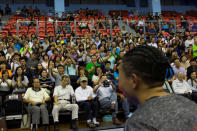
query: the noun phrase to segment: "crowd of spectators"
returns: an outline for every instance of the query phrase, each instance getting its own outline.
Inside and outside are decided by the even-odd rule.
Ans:
[[[148,33],[145,35],[141,26],[141,25],[145,24],[141,16],[136,26],[130,25],[136,32],[136,36],[123,30],[112,37],[108,34],[103,35],[96,28],[94,34],[87,33],[84,37],[77,37],[73,31],[69,37],[62,37],[58,32],[54,37],[49,34],[42,39],[34,34],[29,36],[21,35],[22,36],[16,35],[6,37],[0,36],[0,96],[4,97],[13,93],[24,95],[25,101],[31,104],[31,110],[37,110],[32,106],[39,102],[43,104],[51,98],[51,102],[54,102],[54,107],[52,111],[54,121],[57,129],[58,117],[58,111],[61,109],[67,109],[73,111],[72,118],[74,121],[78,119],[78,108],[82,109],[86,111],[87,125],[90,127],[94,127],[99,125],[96,119],[99,108],[111,109],[114,124],[121,124],[117,118],[118,108],[120,102],[125,115],[125,119],[129,118],[130,106],[127,100],[121,90],[118,83],[119,77],[119,72],[118,70],[121,59],[125,53],[139,45],[153,46],[163,52],[169,59],[172,68],[166,71],[166,81],[174,93],[184,95],[195,101],[196,101],[197,81],[196,75],[197,71],[197,63],[196,59],[197,53],[197,36],[190,33],[186,35],[187,28],[184,22],[180,26],[185,29],[183,32],[171,32],[172,28],[164,23],[163,27],[170,35],[166,36],[159,32],[159,29],[152,26],[154,29],[154,33]],[[16,12],[23,17],[42,15],[38,9],[28,9],[24,8]],[[68,20],[73,21],[76,16],[71,13],[63,13],[61,18],[56,14],[53,20],[57,19],[63,21]],[[94,16],[103,16],[103,14],[98,11],[81,10],[85,15]],[[32,101],[32,94],[39,91],[45,100]],[[67,99],[71,99],[73,95],[76,97],[77,104],[65,106],[64,104],[70,104]],[[162,19],[162,15],[152,16],[150,13],[147,19],[151,20]],[[108,23],[101,23],[97,25],[103,28],[108,28]],[[39,124],[38,117],[33,117],[32,120],[33,124]],[[81,23],[81,28],[88,28],[85,23]],[[44,117],[44,124],[48,124],[48,118]],[[42,106],[42,108],[45,116],[48,112]],[[52,16],[51,11],[47,15]],[[114,29],[117,25],[114,21]],[[116,16],[112,16],[115,20]],[[65,98],[61,96],[65,94]],[[40,91],[38,87],[42,88]],[[66,92],[64,87],[66,87]]]

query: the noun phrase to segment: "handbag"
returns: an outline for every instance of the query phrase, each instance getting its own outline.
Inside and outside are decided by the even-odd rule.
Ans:
[[[18,87],[14,88],[13,92],[11,93],[16,94],[22,94],[26,92],[26,88],[22,86],[20,87]]]
[[[22,114],[23,100],[23,99],[21,94],[9,94],[11,95],[7,95],[5,100],[4,102],[5,108],[4,106],[5,110],[5,114],[6,116],[13,115],[17,115],[21,114],[20,115]]]
[[[21,125],[21,129],[30,129],[31,121],[31,116],[29,114],[25,114],[22,116]]]

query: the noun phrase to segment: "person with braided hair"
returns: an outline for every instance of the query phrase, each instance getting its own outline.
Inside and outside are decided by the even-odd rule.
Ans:
[[[154,47],[143,45],[139,45],[141,46],[137,46],[126,53],[123,58],[120,66],[119,73],[120,73],[119,82],[120,87],[127,98],[129,103],[138,105],[137,110],[133,114],[127,121],[125,125],[125,131],[160,131],[158,130],[165,131],[187,131],[195,129],[197,125],[197,114],[196,116],[197,109],[197,105],[193,102],[183,96],[172,94],[165,92],[162,86],[164,83],[167,69],[171,68],[169,61],[165,55],[160,51]]]

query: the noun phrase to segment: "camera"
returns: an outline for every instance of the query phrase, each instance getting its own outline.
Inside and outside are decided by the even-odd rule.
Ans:
[[[110,85],[110,80],[105,80],[103,83],[104,88],[105,87],[109,87]]]

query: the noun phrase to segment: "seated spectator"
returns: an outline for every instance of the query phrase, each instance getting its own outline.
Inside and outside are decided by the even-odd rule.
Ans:
[[[71,58],[67,58],[64,63],[63,63],[65,67],[64,72],[66,74],[70,76],[76,76],[77,74],[76,61],[75,60]]]
[[[55,131],[56,131],[60,130],[58,128],[59,118],[58,120],[59,115],[59,111],[62,110],[67,110],[72,111],[72,128],[75,129],[77,128],[77,124],[76,122],[78,119],[78,105],[76,103],[72,103],[70,102],[71,98],[74,99],[75,97],[74,91],[71,85],[70,86],[70,81],[68,76],[63,76],[61,80],[62,81],[62,85],[58,86],[55,87],[54,94],[53,93],[54,101],[54,105],[52,113],[54,121],[54,127]]]
[[[112,55],[116,58],[120,52],[120,47],[118,47],[115,41],[113,41],[110,48]],[[120,36],[118,41],[120,42],[123,42]]]
[[[190,85],[184,80],[184,76],[183,72],[178,72],[177,75],[177,79],[173,81],[172,85],[173,89],[176,94],[187,95],[192,93],[192,91]]]
[[[96,45],[97,49],[98,47],[101,43],[101,41],[98,35],[97,37],[96,35],[94,43]]]
[[[152,38],[150,43],[147,44],[150,46],[152,46],[156,48],[158,47],[157,43],[155,42],[155,38]]]
[[[75,94],[77,102],[80,108],[83,108],[81,109],[85,110],[86,114],[87,124],[88,127],[93,128],[100,125],[99,122],[96,121],[97,114],[99,109],[98,104],[99,103],[95,100],[94,99],[94,95],[92,87],[88,86],[88,81],[87,77],[81,77],[80,79],[80,83],[81,87],[80,85],[75,91]],[[93,118],[93,123],[92,121]]]
[[[16,68],[16,71],[13,77],[12,81],[13,93],[20,94],[21,94],[25,93],[28,86],[29,81],[27,77],[27,75],[26,77],[23,71],[21,66],[20,66]]]
[[[190,86],[192,90],[193,91],[197,92],[197,81],[196,72],[192,72],[191,75],[190,79],[187,81]]]
[[[54,87],[54,83],[52,81],[48,76],[48,73],[46,69],[43,69],[40,74],[41,76],[42,77],[38,80],[40,80],[40,84],[41,88],[45,89],[46,91],[49,95],[52,93]]]
[[[110,69],[114,70],[112,69],[114,69],[114,65],[116,60],[115,53],[112,53],[109,49],[107,52],[107,59],[108,57],[107,61],[110,62]]]
[[[145,25],[145,22],[141,16],[138,22],[137,26],[141,27]]]
[[[33,127],[32,126],[32,131],[36,131],[36,128],[39,123],[40,125],[40,115],[42,118],[42,124],[45,125],[45,131],[49,131],[49,116],[48,111],[46,106],[46,102],[50,100],[50,98],[48,94],[46,93],[44,89],[40,88],[40,82],[38,78],[35,78],[33,81],[33,87],[28,89],[25,94],[24,97],[24,102],[28,103],[28,110],[29,114],[31,114],[32,121]]]
[[[50,60],[49,62],[47,71],[49,72],[50,69],[48,68],[51,67],[52,68],[54,72],[58,73],[57,67],[55,65],[54,61]]]
[[[49,56],[45,54],[43,57],[42,66],[46,69],[48,69],[49,60]]]
[[[8,47],[7,53],[6,56],[6,61],[7,59],[9,63],[10,62],[13,55],[14,55],[14,51],[12,47]]]
[[[41,63],[38,63],[33,73],[32,74],[34,78],[41,78],[41,73],[44,68],[43,67]]]
[[[181,62],[181,67],[183,67],[186,71],[187,69],[190,65],[190,64],[185,55],[183,57],[182,55]]]
[[[162,28],[165,32],[169,32],[169,26],[167,22],[164,22],[162,26]]]
[[[108,80],[106,75],[103,75],[101,78],[100,83],[95,86],[93,91],[97,94],[101,108],[104,109],[111,109],[113,111],[112,114],[113,120],[113,124],[118,125],[120,124],[119,120],[117,119],[118,107],[117,96],[115,90],[116,92],[116,88],[113,84],[112,81]]]
[[[37,56],[37,55],[34,51],[31,55],[30,53],[30,58],[28,58],[27,63],[27,67],[29,67],[31,71],[35,71],[36,67],[39,62]]]
[[[0,80],[0,96],[2,97],[2,101],[6,100],[5,99],[5,95],[6,96],[11,93],[12,89],[11,88],[12,84],[12,80],[10,78],[9,80],[9,75],[7,70],[3,70],[5,71],[2,71],[2,76]]]
[[[181,27],[186,30],[187,30],[188,25],[187,20],[188,19],[183,16],[182,15],[180,21],[181,19]]]
[[[56,47],[53,51],[52,49],[52,53],[53,53],[51,57],[49,58],[52,60],[54,60],[56,56],[60,56],[61,57],[61,55],[59,53],[58,49]],[[49,55],[49,54],[48,53],[48,55]]]
[[[20,66],[20,61],[19,63],[20,55],[16,53],[15,53],[12,58],[11,61],[11,65],[10,63],[11,67],[11,70],[13,73],[14,74],[16,70],[17,67]]]
[[[55,56],[54,61],[56,67],[59,65],[63,65],[62,59],[63,58],[59,56]]]
[[[192,59],[193,59],[193,53],[191,44],[188,48],[188,53],[187,51],[186,56],[189,61]]]
[[[197,37],[195,37],[194,40],[194,45],[192,46],[193,54],[193,58],[197,57]]]
[[[31,49],[30,46],[29,47],[28,42],[24,42],[24,46],[21,48],[19,52],[20,52],[21,56],[25,56],[29,58],[32,53],[33,49],[32,51],[32,47]]]
[[[111,81],[112,80],[114,79],[113,75],[114,77],[114,72],[112,68],[111,70],[111,62],[107,61],[105,64],[105,68],[103,69],[103,73],[108,76],[108,79],[109,77]]]
[[[96,70],[95,70],[97,66],[101,66],[100,65],[99,63],[98,65],[97,58],[94,54],[91,58],[91,62],[86,65],[86,70],[88,73],[88,77],[91,81],[93,76],[94,75]]]
[[[196,59],[191,59],[190,61],[190,65],[187,69],[187,78],[190,79],[192,77],[190,77],[192,72],[197,72],[197,66]]]
[[[79,67],[79,71],[77,81],[77,85],[80,86],[80,79],[83,77],[87,77],[87,73],[85,69],[85,67]],[[91,80],[88,78],[88,83],[91,87],[93,85]],[[73,88],[75,88],[74,86]]]
[[[122,33],[124,35],[125,35],[129,32],[127,31],[125,26],[122,26],[121,34]]]
[[[186,70],[182,67],[181,66],[180,60],[178,58],[174,60],[174,65],[173,69],[174,73],[174,79],[178,77],[177,76],[178,72],[182,72],[184,74],[184,78],[186,81]]]
[[[57,86],[61,85],[61,77],[67,74],[64,73],[64,66],[62,65],[58,65],[57,68],[58,72],[57,73],[55,72],[53,67],[51,66],[53,65],[50,65],[49,70],[50,75],[55,79],[55,86]]]
[[[93,81],[94,86],[98,84],[99,84],[100,79],[103,74],[101,67],[96,67],[96,71],[92,78],[92,83]]]
[[[0,63],[6,63],[6,59],[4,51],[0,51]]]
[[[185,40],[185,52],[189,51],[188,50],[188,48],[191,44],[193,47],[194,43],[194,39],[192,39],[192,38],[189,34],[187,37],[187,40]]]
[[[20,65],[22,69],[25,76],[27,76],[30,83],[31,84],[33,79],[31,70],[30,69],[27,65],[26,63],[27,61],[26,57],[22,57],[18,60],[20,60]]]
[[[7,67],[7,64],[5,63],[1,63],[0,66],[0,78],[2,78],[2,73],[3,71],[7,71],[9,76],[10,79],[12,77],[12,73],[10,69],[7,69],[6,65]]]

